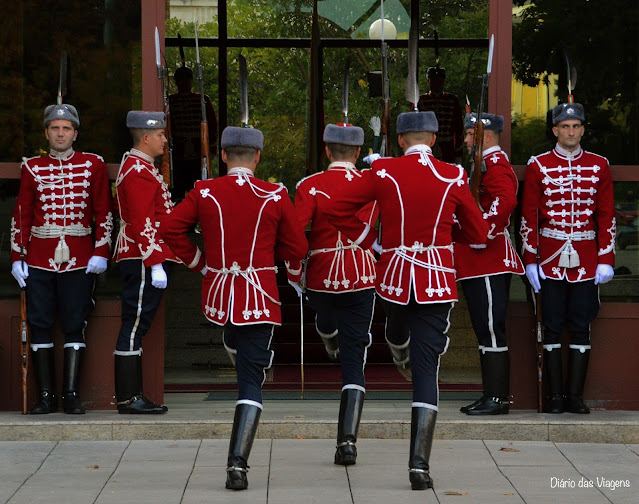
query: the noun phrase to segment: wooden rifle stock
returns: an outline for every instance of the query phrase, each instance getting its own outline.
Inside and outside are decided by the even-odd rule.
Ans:
[[[484,126],[483,122],[480,120],[476,120],[474,127],[474,139],[471,153],[472,159],[471,188],[471,192],[481,212],[483,212],[480,202],[480,197],[479,192],[482,172],[483,160],[483,148]]]
[[[27,321],[27,314],[26,291],[23,287],[20,296],[20,318],[21,322],[20,326],[22,358],[22,414],[28,414],[28,379],[29,363],[30,359],[29,356],[30,334]]]
[[[208,122],[204,121],[201,124],[200,132],[201,148],[201,179],[204,180],[210,178],[210,169],[209,162],[210,152],[209,137]]]

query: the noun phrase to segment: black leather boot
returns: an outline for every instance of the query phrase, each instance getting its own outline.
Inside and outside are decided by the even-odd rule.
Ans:
[[[342,391],[338,422],[338,428],[336,452],[334,459],[334,463],[338,465],[355,465],[357,456],[357,450],[355,445],[364,401],[365,392],[361,390],[353,388],[349,388]]]
[[[563,393],[563,377],[561,347],[550,350],[544,349],[544,365],[546,372],[546,380],[548,387],[548,396],[545,408],[545,412],[555,414],[563,413],[565,408],[565,403]]]
[[[63,390],[62,395],[64,412],[68,414],[85,414],[85,409],[80,402],[78,390],[78,385],[82,359],[84,354],[85,348],[79,345],[75,345],[72,347],[64,347],[64,354]]]
[[[39,402],[30,410],[30,414],[47,414],[57,412],[57,403],[55,395],[54,348],[40,348],[32,351],[32,363],[35,370],[39,391]]]
[[[481,404],[484,400],[487,395],[486,388],[486,369],[485,362],[484,353],[481,349],[479,350],[480,366],[482,378],[483,392],[481,397],[472,403],[466,406],[462,406],[460,409],[460,412],[467,413],[469,409],[475,408]]]
[[[118,413],[123,414],[162,414],[169,410],[166,406],[158,405],[149,400],[143,395],[142,382],[142,360],[141,356],[135,355],[128,355],[124,356],[115,354],[114,359],[116,397]]]
[[[484,357],[485,377],[485,395],[476,406],[468,408],[466,412],[470,416],[479,415],[493,415],[508,414],[510,402],[508,397],[509,391],[509,379],[510,371],[508,350],[501,352],[486,352]]]
[[[569,359],[568,378],[566,388],[566,411],[579,414],[589,414],[591,410],[584,404],[583,397],[583,392],[589,359],[590,349],[584,349],[583,353],[581,349],[570,348]]]
[[[433,488],[433,481],[429,474],[429,461],[432,445],[435,426],[436,422],[437,412],[431,409],[422,407],[412,407],[411,430],[410,454],[409,465],[409,478],[412,490],[421,490]]]
[[[227,470],[226,488],[234,490],[245,490],[248,486],[247,473],[249,468],[248,464],[248,460],[254,440],[262,411],[257,405],[240,403],[236,405],[233,427],[230,442],[227,464]]]
[[[316,323],[316,331],[320,336],[324,344],[327,354],[329,358],[332,362],[339,362],[339,348],[338,331],[337,329],[333,332],[331,334],[327,334],[320,331],[317,325],[317,320]]]

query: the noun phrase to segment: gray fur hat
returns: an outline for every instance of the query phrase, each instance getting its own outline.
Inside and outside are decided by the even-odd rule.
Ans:
[[[323,136],[323,141],[327,144],[339,144],[357,146],[361,146],[364,142],[364,132],[362,128],[348,124],[328,124],[325,128]]]
[[[45,108],[44,115],[44,127],[46,128],[53,120],[68,120],[73,124],[75,129],[80,127],[79,115],[75,107],[69,104],[63,104],[55,105],[50,105]]]
[[[438,129],[438,122],[434,111],[416,112],[413,111],[399,114],[396,127],[398,134],[409,132],[428,132],[437,133]]]
[[[263,145],[264,137],[262,132],[258,129],[242,127],[226,127],[222,133],[221,142],[221,148],[225,149],[228,147],[249,147],[258,150],[263,150]]]
[[[427,79],[431,79],[439,77],[445,79],[446,77],[446,72],[445,68],[442,68],[438,66],[434,67],[429,67],[427,70]]]
[[[555,125],[562,121],[567,120],[578,120],[583,123],[585,119],[584,110],[583,105],[576,103],[570,104],[562,104],[558,105],[552,109],[552,119],[553,125]]]
[[[136,111],[128,111],[126,122],[126,126],[131,129],[162,129],[166,127],[164,112]]]
[[[494,114],[482,113],[482,121],[485,130],[490,130],[499,132],[503,132],[504,122],[503,116],[495,115]],[[472,113],[470,114],[466,114],[465,119],[465,129],[469,129],[474,128],[475,124],[477,120],[477,113]]]

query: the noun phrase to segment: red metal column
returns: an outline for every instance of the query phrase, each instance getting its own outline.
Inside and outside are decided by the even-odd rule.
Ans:
[[[489,35],[495,34],[495,51],[488,95],[488,112],[504,116],[504,131],[500,139],[500,147],[509,155],[511,146],[511,93],[512,71],[512,0],[490,0],[489,11]]]
[[[158,28],[159,34],[161,53],[164,54],[164,47],[165,31],[164,27],[165,21],[165,2],[157,0],[141,0],[141,45],[142,67],[142,108],[145,110],[154,110],[158,111],[163,110],[163,101],[161,84],[157,76],[157,71],[155,57],[155,28]]]

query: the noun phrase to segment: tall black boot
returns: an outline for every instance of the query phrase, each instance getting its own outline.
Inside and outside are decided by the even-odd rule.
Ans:
[[[83,346],[75,345],[72,347],[64,347],[64,354],[63,390],[62,395],[64,412],[68,414],[85,414],[85,410],[80,401],[79,397],[78,386],[81,364],[85,349]]]
[[[334,459],[334,463],[338,465],[352,465],[356,463],[357,451],[355,444],[357,440],[357,435],[364,402],[365,392],[360,389],[349,388],[342,391],[338,422],[338,428],[336,452]]]
[[[549,396],[546,403],[545,412],[556,414],[564,413],[565,405],[563,391],[563,377],[561,347],[558,347],[551,350],[544,349],[544,365],[546,372],[546,379],[548,386],[548,392]]]
[[[166,406],[158,405],[149,400],[143,395],[142,384],[142,358],[138,355],[128,355],[124,356],[115,354],[114,359],[116,397],[118,412],[121,414],[164,414],[168,409]]]
[[[412,407],[411,430],[410,454],[409,463],[409,479],[413,490],[423,490],[429,488],[433,488],[433,481],[429,474],[429,461],[432,445],[437,414],[437,411],[428,408],[420,407]]]
[[[486,381],[487,383],[486,375],[485,354],[481,348],[479,351],[480,365],[482,380],[483,392],[481,397],[469,405],[460,407],[460,412],[467,413],[469,409],[474,409],[482,403],[487,395],[486,388]]]
[[[510,371],[508,350],[501,352],[486,352],[483,363],[485,368],[485,380],[484,384],[485,394],[480,403],[473,408],[469,407],[466,413],[469,415],[491,415],[508,414],[510,402],[508,397],[509,393],[509,379]]]
[[[584,404],[583,397],[583,392],[589,359],[590,349],[584,349],[583,353],[580,349],[571,348],[569,354],[569,361],[568,378],[566,388],[566,410],[572,413],[583,414],[589,414],[591,410]]]
[[[227,464],[227,472],[226,489],[243,490],[248,487],[247,473],[249,468],[248,464],[248,460],[254,440],[262,411],[257,405],[240,403],[236,405],[233,427],[230,442]]]
[[[49,414],[57,411],[57,403],[55,395],[54,348],[40,348],[32,350],[32,363],[36,373],[39,391],[39,402],[30,410],[30,414]]]

